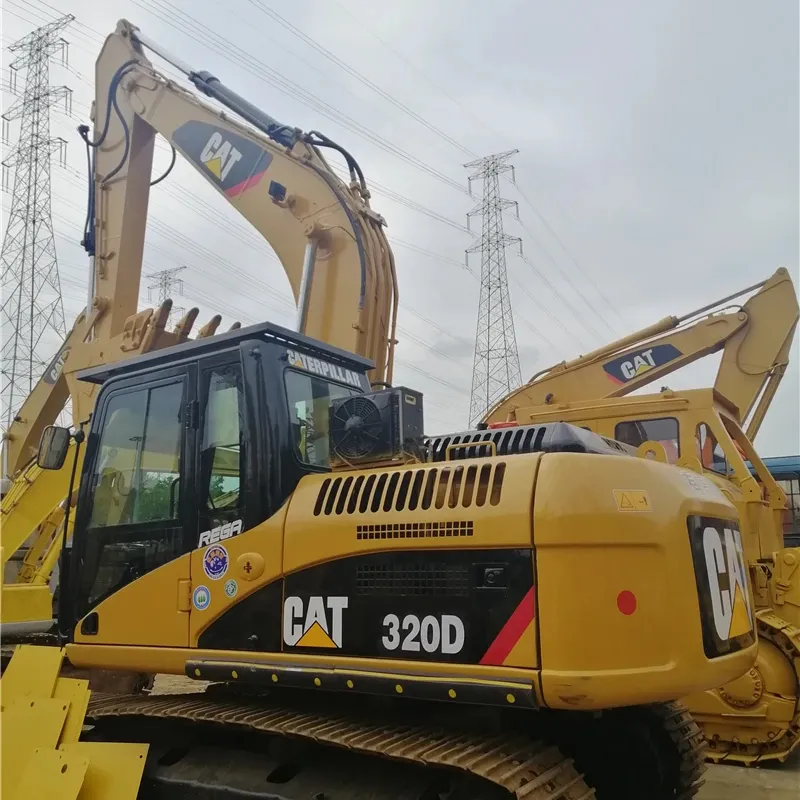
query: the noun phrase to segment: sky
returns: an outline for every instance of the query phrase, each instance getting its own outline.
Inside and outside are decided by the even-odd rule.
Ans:
[[[469,171],[462,165],[478,157],[513,149],[516,184],[502,180],[503,197],[519,202],[520,223],[507,211],[505,233],[522,238],[524,259],[508,248],[507,269],[523,378],[672,314],[680,315],[762,280],[784,265],[799,287],[798,6],[794,0],[703,0],[525,1],[412,0],[391,4],[359,0],[230,0],[222,5],[201,0],[3,1],[2,20],[4,107],[14,100],[6,90],[10,44],[37,26],[68,12],[76,17],[64,34],[69,43],[69,67],[51,66],[51,83],[72,88],[72,115],[53,109],[51,134],[68,140],[66,165],[53,167],[53,217],[67,324],[85,306],[87,263],[80,241],[85,211],[85,154],[74,128],[88,118],[94,62],[105,35],[125,16],[152,39],[197,69],[205,69],[285,124],[325,133],[355,155],[373,189],[373,207],[386,218],[400,278],[400,329],[395,382],[424,391],[428,432],[466,428],[479,296],[480,255],[463,256],[475,239],[465,230],[466,214],[477,202],[466,190]],[[287,279],[269,247],[188,164],[179,161],[169,179],[152,190],[141,304],[148,307],[148,274],[182,265],[183,293],[174,303],[247,324],[265,319],[294,327],[295,310]],[[756,443],[763,456],[800,452],[800,349],[795,339],[790,367]],[[674,389],[711,385],[718,361],[713,355],[667,378]],[[169,159],[168,147],[159,141],[154,172],[161,174]],[[231,263],[249,279],[232,280],[224,268]],[[4,219],[11,195],[3,193]]]

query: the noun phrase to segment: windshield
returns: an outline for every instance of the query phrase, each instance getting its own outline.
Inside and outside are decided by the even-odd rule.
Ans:
[[[361,392],[356,389],[330,382],[312,375],[288,369],[285,373],[285,379],[293,441],[296,452],[302,461],[317,467],[328,467],[330,462],[329,443],[329,408],[332,400],[351,396]]]

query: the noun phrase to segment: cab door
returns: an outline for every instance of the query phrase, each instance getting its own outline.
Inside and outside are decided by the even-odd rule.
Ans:
[[[81,513],[76,522],[75,551],[71,560],[71,582],[79,626],[75,633],[75,642],[183,646],[188,644],[190,567],[188,554],[193,545],[195,512],[191,495],[196,419],[196,367],[190,363],[120,382],[103,392],[93,423],[87,455],[87,467],[81,487]]]
[[[199,365],[198,384],[198,423],[196,431],[195,464],[193,487],[194,509],[191,573],[192,588],[191,603],[190,646],[196,641],[199,634],[238,594],[238,585],[234,578],[232,541],[245,530],[246,518],[246,499],[252,492],[246,464],[254,445],[254,435],[249,436],[246,422],[242,364],[238,350],[203,360]]]

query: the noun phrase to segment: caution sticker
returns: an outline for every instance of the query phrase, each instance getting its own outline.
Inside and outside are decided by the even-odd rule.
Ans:
[[[614,497],[617,507],[620,512],[651,512],[652,508],[648,493],[644,490],[613,490]]]

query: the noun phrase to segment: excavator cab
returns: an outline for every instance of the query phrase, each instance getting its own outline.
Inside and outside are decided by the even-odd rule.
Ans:
[[[369,361],[271,324],[262,324],[152,353],[136,360],[134,373],[126,361],[82,372],[80,379],[103,385],[102,398],[94,412],[78,499],[75,528],[83,533],[75,538],[66,577],[62,575],[62,630],[69,630],[95,606],[139,578],[201,546],[227,540],[276,513],[303,475],[328,470],[328,410],[331,400],[368,391]],[[67,430],[50,426],[42,437],[38,464],[44,469],[61,467],[70,441]],[[91,617],[82,621],[82,630],[92,631],[96,623]]]

